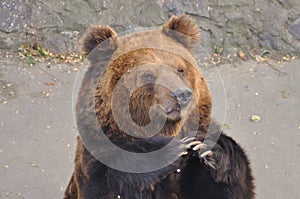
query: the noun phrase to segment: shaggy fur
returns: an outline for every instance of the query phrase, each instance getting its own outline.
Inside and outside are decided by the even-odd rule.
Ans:
[[[171,18],[167,24],[163,26],[163,30],[152,30],[145,33],[135,33],[118,38],[113,30],[106,26],[92,26],[83,39],[83,50],[87,53],[91,64],[83,80],[78,99],[76,111],[80,136],[77,140],[77,146],[75,162],[75,169],[65,193],[65,199],[114,199],[118,198],[129,199],[254,199],[253,179],[248,159],[243,150],[233,139],[225,135],[217,124],[210,119],[211,113],[211,97],[205,80],[190,51],[193,44],[199,40],[199,32],[192,19],[185,16]],[[159,158],[168,159],[172,157],[179,157],[176,161],[165,167],[158,170],[146,173],[128,173],[116,170],[105,165],[99,161],[89,152],[84,144],[86,140],[95,142],[100,155],[110,158],[114,157],[114,149],[101,148],[103,139],[96,126],[97,121],[107,137],[116,145],[125,150],[140,153],[145,153],[157,150],[170,143],[170,149]],[[121,111],[124,124],[130,126],[128,121],[132,120],[140,126],[145,126],[151,123],[149,111],[151,106],[158,105],[160,112],[166,119],[164,126],[157,134],[148,138],[137,138],[145,132],[134,132],[136,136],[129,135],[118,126],[112,114],[112,102]],[[200,148],[204,151],[213,147],[212,152],[202,159],[199,154],[199,150],[192,150],[194,145],[182,138],[190,136],[192,130],[196,130],[195,140],[205,142]],[[177,88],[187,88],[191,90],[192,96],[189,103],[183,105],[173,96]],[[125,157],[118,160],[121,164],[126,165],[132,162],[139,162],[139,159],[126,159]],[[130,116],[126,115],[126,98],[130,99],[129,110]],[[124,85],[121,90],[113,91],[117,84]],[[96,90],[90,87],[94,84],[98,84]],[[136,85],[145,84],[137,89],[133,89]],[[161,85],[160,82],[168,84],[170,88]],[[164,66],[168,66],[168,70],[164,70]],[[213,140],[217,140],[215,146]]]

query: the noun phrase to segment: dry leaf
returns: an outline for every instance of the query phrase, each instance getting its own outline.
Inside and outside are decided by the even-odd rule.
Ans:
[[[287,92],[283,90],[282,92],[281,90],[281,94],[283,98],[288,98],[289,93],[287,93]]]
[[[52,82],[44,82],[45,85],[50,86],[54,86],[56,84]]]
[[[238,53],[238,55],[241,59],[246,60],[247,59],[245,53],[244,52],[240,50]]]
[[[259,55],[255,55],[255,58],[257,62],[264,62],[267,60]]]
[[[261,117],[257,115],[252,115],[251,117],[251,121],[256,123],[261,121]]]

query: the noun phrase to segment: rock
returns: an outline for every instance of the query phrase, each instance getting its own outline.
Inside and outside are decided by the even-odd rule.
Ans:
[[[22,0],[2,0],[0,4],[0,31],[8,33],[22,29],[24,27],[24,23],[26,19],[26,11]]]
[[[233,6],[240,6],[238,7],[245,6],[249,6],[253,4],[252,1],[246,0],[237,0],[239,1],[231,0],[213,0],[215,1],[211,1],[211,5],[216,6],[224,7]]]
[[[300,40],[300,17],[296,20],[291,24],[290,23],[289,30],[295,39]]]
[[[166,12],[167,12],[169,17],[170,17],[173,15],[180,15],[185,13],[197,16],[209,17],[209,4],[208,0],[185,0],[179,1],[169,0],[165,0],[167,1],[163,1],[162,8],[163,6]]]
[[[63,22],[60,16],[54,12],[53,11],[50,6],[39,2],[34,3],[36,4],[30,4],[30,6],[28,6],[28,13],[29,13],[27,26],[31,27],[31,28],[40,30],[51,29],[55,29],[61,26],[62,26]]]
[[[4,38],[0,37],[0,49],[7,49],[8,47],[6,43]]]
[[[157,2],[153,0],[145,1],[146,0],[125,1],[113,0],[109,1],[101,0],[100,3],[100,19],[99,23],[111,25],[117,32],[123,32],[121,31],[131,30],[135,28],[144,27],[150,27],[162,25],[168,18],[167,14],[161,8],[162,4]],[[130,6],[127,5],[130,4]]]
[[[48,48],[51,52],[60,53],[66,52],[68,50],[66,45],[66,41],[64,37],[63,36],[59,34],[56,34],[52,36],[47,38],[46,39],[44,43],[46,48]]]

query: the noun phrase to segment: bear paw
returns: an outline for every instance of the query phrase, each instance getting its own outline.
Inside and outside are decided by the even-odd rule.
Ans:
[[[204,162],[204,164],[214,169],[217,169],[217,163],[214,156],[214,152],[212,150],[208,150],[208,145],[203,143],[200,141],[194,141],[190,143],[197,143],[192,145],[193,146],[192,150],[195,151],[199,151],[201,149],[205,151],[200,153],[199,156]]]

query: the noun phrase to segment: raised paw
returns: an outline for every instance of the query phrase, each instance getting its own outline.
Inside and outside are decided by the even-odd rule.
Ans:
[[[182,152],[181,152],[180,156],[186,155],[188,154],[188,150],[192,149],[192,148],[201,144],[203,143],[200,141],[195,141],[195,138],[193,137],[186,137],[180,140],[184,151]]]
[[[198,151],[200,149],[208,148],[206,147],[208,146],[200,141],[194,139],[196,138],[192,137],[186,137],[182,139],[181,140],[182,143],[183,141],[185,149],[188,150]]]
[[[196,138],[192,137],[186,137],[180,140],[180,146],[181,150],[183,150],[180,154],[180,156],[184,156],[188,154],[190,150],[196,151],[201,148],[204,147],[203,143],[200,141],[194,139]]]
[[[205,165],[209,166],[214,169],[218,168],[217,167],[216,160],[215,160],[213,151],[208,149],[208,148],[207,144],[205,144],[200,141],[195,141],[193,137],[190,138],[186,137],[188,138],[184,138],[180,141],[184,141],[182,142],[186,143],[186,150],[191,149],[194,151],[199,151],[200,149],[199,156],[199,158],[203,159]],[[188,154],[187,150],[183,155],[184,155]],[[200,150],[201,148],[203,150]],[[205,150],[204,151],[204,152],[201,151]]]

